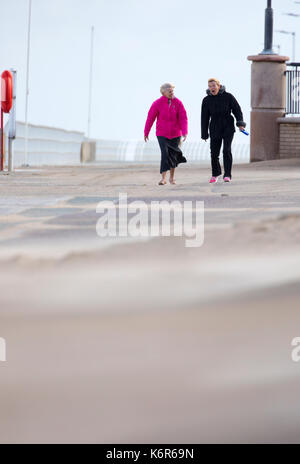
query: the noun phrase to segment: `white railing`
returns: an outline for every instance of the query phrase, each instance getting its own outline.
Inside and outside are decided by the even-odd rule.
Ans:
[[[33,125],[30,123],[28,131],[28,164],[31,166],[54,165],[76,165],[80,164],[81,143],[86,140],[84,133],[75,131],[69,131],[62,129],[50,127]],[[146,143],[142,140],[114,140],[98,139],[96,142],[96,163],[106,162],[158,163],[160,159],[160,151],[158,143],[156,139],[150,141]],[[188,161],[206,164],[210,162],[210,143],[200,140],[196,141],[187,141],[182,144],[182,149]],[[25,124],[21,122],[17,122],[16,138],[14,142],[14,166],[19,167],[23,165],[25,160]],[[250,147],[249,143],[238,143],[234,141],[232,149],[234,161],[238,163],[250,161]]]
[[[80,132],[66,130],[52,127],[40,126],[30,124],[28,127],[28,154],[27,161],[30,166],[55,165],[72,165],[80,163],[80,158],[81,144],[84,139],[84,134]],[[13,145],[14,159],[14,166],[19,167],[23,165],[25,160],[25,124],[21,122],[17,122],[16,129],[16,138]]]
[[[116,141],[117,140],[96,140],[96,160],[99,162],[116,161],[143,163],[150,163],[159,161],[160,157],[160,149],[157,141],[150,141],[146,143],[140,140]],[[182,149],[188,162],[201,162],[205,163],[210,161],[210,143],[202,141],[187,141],[182,144]],[[250,162],[250,146],[248,142],[243,144],[234,142],[232,147],[232,151],[235,162]]]

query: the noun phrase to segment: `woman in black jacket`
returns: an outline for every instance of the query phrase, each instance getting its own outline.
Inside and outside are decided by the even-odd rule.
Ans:
[[[216,183],[222,172],[219,160],[220,151],[223,140],[223,152],[224,174],[223,178],[225,182],[231,182],[232,159],[231,146],[235,131],[233,113],[237,121],[236,124],[241,131],[247,126],[243,119],[243,115],[240,106],[234,96],[230,93],[226,92],[225,86],[221,85],[217,79],[211,78],[208,82],[207,96],[203,99],[201,115],[201,138],[206,141],[210,137],[211,141],[210,144],[211,154],[212,176],[209,183]]]

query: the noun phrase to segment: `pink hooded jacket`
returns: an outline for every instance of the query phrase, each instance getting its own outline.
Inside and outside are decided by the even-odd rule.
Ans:
[[[188,133],[188,120],[186,111],[181,101],[175,97],[171,100],[171,104],[169,107],[169,99],[165,96],[163,96],[154,102],[149,110],[144,132],[144,136],[148,137],[155,119],[157,118],[156,127],[156,136],[163,136],[169,139],[175,138]]]

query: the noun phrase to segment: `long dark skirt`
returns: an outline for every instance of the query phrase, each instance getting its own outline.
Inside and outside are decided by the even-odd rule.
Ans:
[[[181,137],[178,137],[170,139],[162,136],[157,136],[161,151],[161,158],[160,173],[165,172],[173,168],[175,168],[181,163],[186,163],[187,161],[179,147]]]

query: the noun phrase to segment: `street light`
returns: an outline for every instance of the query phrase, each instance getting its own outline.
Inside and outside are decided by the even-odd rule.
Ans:
[[[29,77],[30,55],[30,46],[31,24],[31,18],[32,0],[29,0],[28,23],[27,47],[27,60],[26,81],[26,90],[25,111],[25,157],[24,164],[28,166],[28,109],[29,87]]]
[[[92,90],[93,72],[93,68],[94,48],[94,26],[92,26],[91,31],[91,36],[90,57],[90,65],[89,86],[89,90],[88,111],[88,140],[90,140],[91,124],[91,117],[92,97]]]
[[[274,45],[274,47],[278,48],[278,53],[280,56],[281,50],[281,46],[279,43],[278,45]]]
[[[259,54],[264,54],[268,55],[272,54],[276,54],[273,50],[273,21],[274,23],[273,17],[272,0],[267,0],[267,7],[265,10],[265,31],[264,50]]]
[[[283,13],[283,14],[293,17],[300,17],[300,14],[290,13]],[[293,34],[294,34],[293,37],[293,54],[295,55],[295,33],[290,33]],[[295,56],[293,57],[293,61],[295,61]],[[294,2],[296,3],[300,3],[300,2]]]
[[[299,14],[291,13],[283,13],[283,15],[285,15],[293,17],[300,17],[300,15]]]
[[[295,62],[295,48],[296,44],[295,46],[296,38],[296,33],[294,32],[282,30],[276,30],[276,32],[283,34],[292,35],[293,47],[293,51],[292,55],[293,55],[292,61]]]

